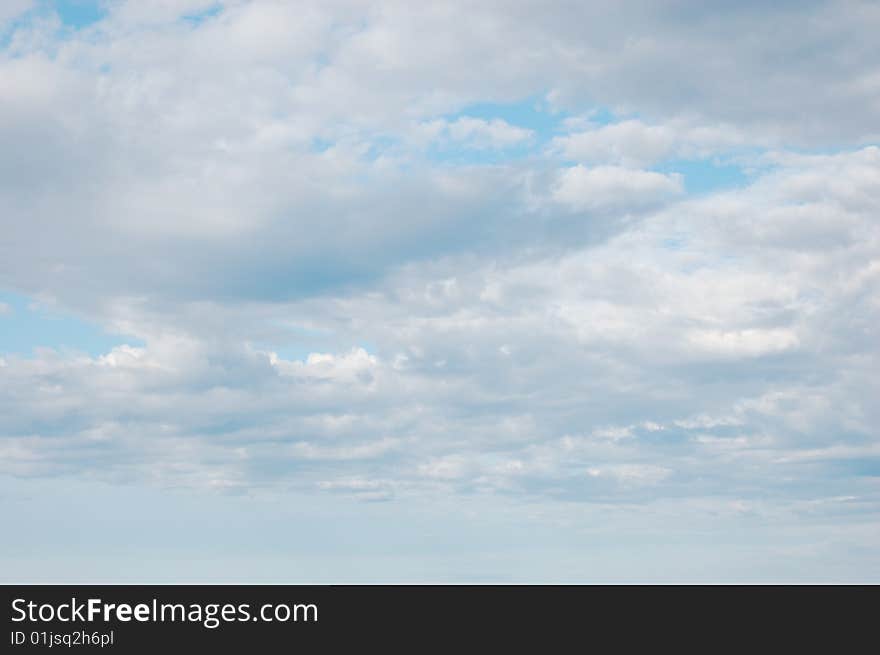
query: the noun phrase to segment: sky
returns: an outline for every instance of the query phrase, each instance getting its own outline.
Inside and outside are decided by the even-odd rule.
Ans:
[[[880,39],[880,4],[875,2],[567,1],[405,2],[230,0],[4,0],[0,5],[0,522],[0,582],[880,582]]]

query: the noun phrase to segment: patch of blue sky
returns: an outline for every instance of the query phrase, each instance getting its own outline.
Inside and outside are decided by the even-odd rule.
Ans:
[[[104,0],[39,0],[34,6],[6,26],[4,31],[0,25],[0,39],[0,48],[8,44],[10,35],[16,28],[27,25],[29,21],[53,15],[57,15],[66,30],[78,30],[89,27],[105,18],[108,14],[108,3]],[[222,4],[214,3],[201,10],[181,16],[181,20],[196,26],[222,13]]]
[[[677,173],[682,175],[685,191],[689,194],[702,194],[745,186],[750,182],[751,177],[744,168],[736,164],[716,159],[676,159],[666,161],[652,169],[658,172],[665,173]]]
[[[334,146],[334,142],[332,140],[316,137],[311,140],[311,147],[314,152],[322,153],[328,151]]]
[[[584,119],[595,125],[605,125],[621,120],[610,109],[603,107],[595,107],[584,112],[579,112],[575,115],[565,110],[552,107],[542,97],[530,97],[520,101],[511,103],[480,103],[468,105],[456,112],[442,116],[448,120],[453,121],[462,117],[471,117],[485,120],[500,119],[512,125],[532,130],[542,142],[567,131],[565,120],[575,118]]]
[[[508,160],[532,157],[541,154],[552,139],[568,131],[565,120],[575,117],[568,112],[554,108],[541,97],[530,97],[520,101],[508,103],[479,103],[464,106],[458,111],[435,117],[452,123],[462,118],[474,118],[486,121],[501,120],[512,126],[531,130],[532,138],[506,146],[494,147],[478,147],[464,143],[445,142],[441,141],[429,148],[428,156],[432,161],[464,165],[475,165],[498,164]],[[616,121],[615,115],[607,108],[596,108],[578,116],[598,125],[604,125]]]
[[[533,97],[514,103],[481,103],[468,105],[456,112],[440,117],[451,122],[464,117],[476,118],[488,121],[495,119],[500,119],[514,126],[529,129],[535,134],[538,141],[546,141],[558,134],[563,120],[569,116],[562,112],[555,111],[551,108],[540,98]]]
[[[360,342],[355,344],[343,343],[336,339],[309,339],[292,342],[288,341],[278,342],[261,342],[252,344],[253,348],[266,353],[273,352],[281,359],[291,361],[306,361],[310,355],[314,353],[340,355],[347,353],[354,349],[361,348],[370,355],[376,355],[376,348],[372,343]]]
[[[143,342],[130,336],[109,333],[97,325],[68,314],[54,311],[20,294],[0,293],[0,355],[32,356],[37,348],[50,348],[61,351],[84,352],[93,357],[105,354],[118,345],[142,346]]]
[[[95,0],[41,0],[30,8],[6,23],[0,25],[0,49],[4,49],[9,46],[16,31],[27,27],[37,21],[44,20],[56,15],[62,26],[62,33],[79,30],[88,27],[104,18],[107,14],[107,10],[103,2]]]
[[[96,23],[105,17],[107,13],[105,3],[94,0],[44,0],[40,5],[40,9],[55,11],[65,26],[80,29]]]
[[[535,154],[534,143],[524,143],[501,148],[487,148],[469,147],[453,143],[444,143],[431,145],[426,153],[429,160],[435,163],[462,166],[475,166],[498,165],[511,160],[524,158]]]

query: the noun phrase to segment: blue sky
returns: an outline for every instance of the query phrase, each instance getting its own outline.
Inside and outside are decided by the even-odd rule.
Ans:
[[[133,338],[109,334],[98,325],[61,312],[53,311],[35,300],[16,294],[0,294],[0,325],[3,333],[2,354],[7,355],[13,354],[25,356],[31,356],[36,348],[47,348],[73,350],[97,356],[107,352],[116,346],[128,343],[136,346],[140,342]]]
[[[56,13],[64,24],[76,29],[86,27],[97,22],[106,15],[106,11],[102,3],[86,0],[56,0],[42,3],[42,8],[47,11]]]
[[[0,581],[399,582],[878,581],[878,383],[880,152],[876,116],[879,11],[868,2],[725,6],[685,1],[673,12],[655,2],[521,4],[444,2],[418,8],[396,3],[336,5],[248,0],[62,2],[15,0],[0,8],[0,516],[17,530],[0,547]]]

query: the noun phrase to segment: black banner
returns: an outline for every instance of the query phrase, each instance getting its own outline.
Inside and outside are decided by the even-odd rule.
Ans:
[[[798,640],[839,650],[872,641],[878,596],[878,587],[771,587],[436,586],[125,586],[0,586],[6,624],[3,652],[22,653],[40,650],[110,651],[120,653],[203,652],[216,648],[244,652],[279,652],[307,647],[328,648],[345,645],[416,652],[426,649],[512,646],[533,648],[543,652],[592,649],[600,645],[663,647],[736,645],[743,647],[789,646]]]

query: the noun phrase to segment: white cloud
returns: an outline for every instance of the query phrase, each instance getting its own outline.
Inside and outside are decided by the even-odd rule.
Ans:
[[[551,148],[567,159],[587,164],[608,164],[632,167],[645,167],[662,160],[676,157],[701,158],[739,146],[748,141],[732,127],[708,127],[697,125],[688,125],[681,121],[658,125],[652,125],[632,119],[606,125],[593,125],[589,130],[577,132],[554,138]]]
[[[688,335],[688,340],[698,349],[724,356],[756,356],[785,351],[796,348],[799,343],[796,333],[789,329],[781,329],[777,328],[764,330],[756,329],[750,329],[733,331],[713,330],[695,330]]]
[[[453,140],[463,142],[478,148],[494,147],[501,148],[519,144],[529,140],[532,136],[532,131],[512,125],[500,119],[485,120],[464,116],[448,124],[447,129],[450,136]]]
[[[9,27],[4,24],[23,14],[34,5],[33,0],[8,0],[0,6],[0,35]]]
[[[636,171],[620,167],[606,166],[587,168],[581,165],[563,169],[553,193],[554,200],[574,210],[625,210],[630,207],[638,209],[653,207],[683,192],[682,182],[679,176],[674,174],[667,175],[650,171]]]
[[[406,134],[407,140],[416,146],[424,147],[430,144],[446,149],[461,148],[468,150],[501,150],[515,146],[528,144],[534,140],[534,131],[513,125],[502,119],[496,118],[488,120],[467,116],[463,116],[454,120],[436,119],[417,124]]]

